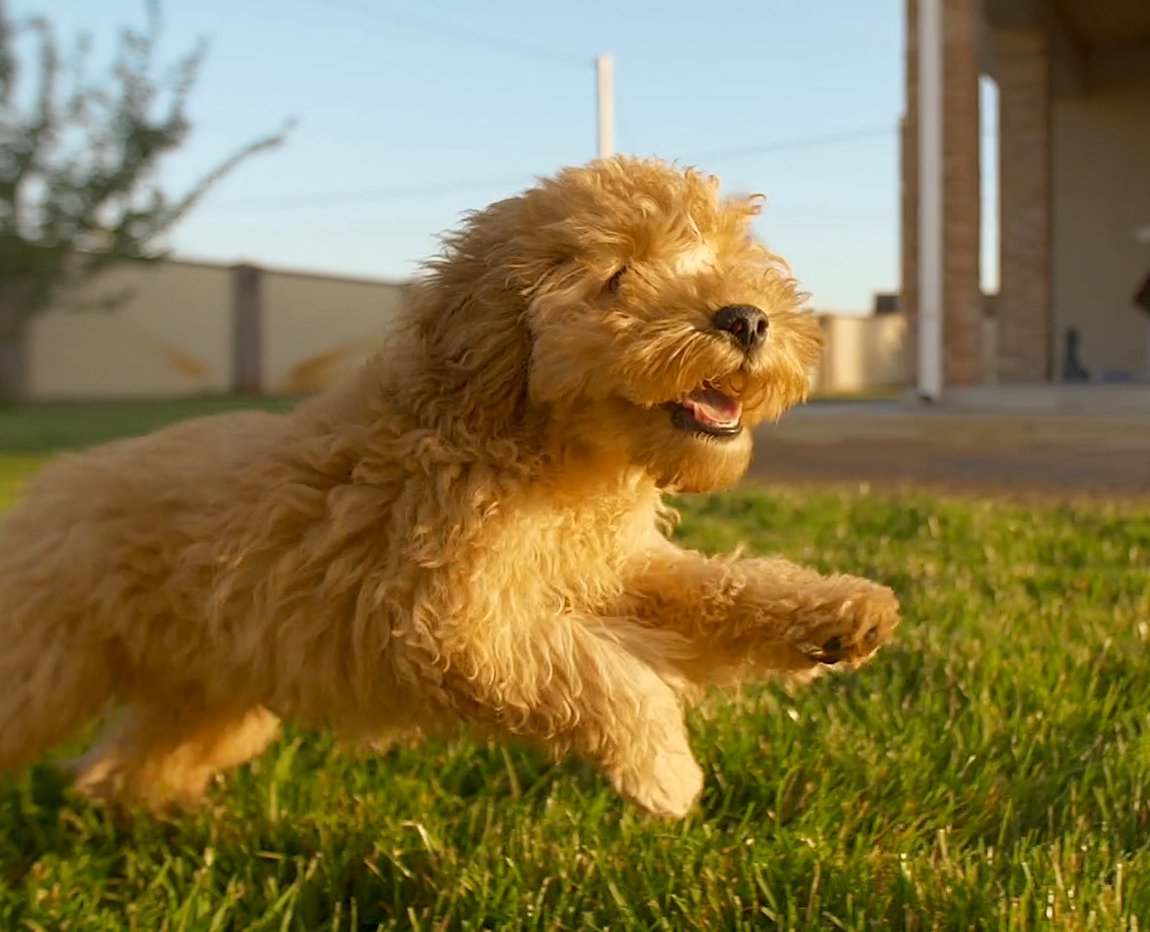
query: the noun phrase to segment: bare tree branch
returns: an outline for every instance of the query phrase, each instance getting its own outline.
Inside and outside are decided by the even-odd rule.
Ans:
[[[144,27],[123,29],[112,69],[102,82],[90,82],[85,72],[92,38],[80,35],[70,62],[62,63],[51,25],[40,17],[17,25],[10,19],[5,0],[0,0],[0,320],[5,321],[0,341],[22,339],[28,318],[46,308],[53,298],[110,264],[163,257],[163,239],[215,185],[249,158],[281,145],[291,124],[243,146],[209,170],[187,191],[171,197],[154,184],[163,158],[183,147],[192,129],[186,109],[207,50],[203,42],[157,74],[156,51],[163,21],[158,0],[147,0]],[[25,94],[18,85],[21,74],[17,43],[21,33],[35,33],[38,42],[33,93]],[[70,87],[61,88],[61,71],[70,76]]]

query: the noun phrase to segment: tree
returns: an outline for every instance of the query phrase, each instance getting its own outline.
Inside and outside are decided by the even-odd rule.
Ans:
[[[25,381],[28,322],[61,295],[115,263],[156,260],[166,255],[162,240],[213,186],[249,157],[281,144],[287,128],[248,143],[202,176],[201,180],[180,196],[170,197],[155,182],[161,160],[184,145],[191,128],[185,107],[205,55],[203,42],[175,63],[167,73],[159,72],[154,57],[161,26],[158,0],[147,0],[144,30],[123,29],[111,73],[100,82],[90,82],[85,73],[92,37],[82,34],[70,61],[62,61],[53,28],[39,17],[17,25],[9,17],[5,0],[0,0],[0,402],[20,397]],[[21,47],[28,50],[33,67],[24,70],[17,59]],[[25,70],[33,72],[25,87]]]

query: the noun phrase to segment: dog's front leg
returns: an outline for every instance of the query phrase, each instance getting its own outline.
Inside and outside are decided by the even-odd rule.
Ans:
[[[564,612],[535,624],[485,631],[485,638],[463,645],[456,640],[442,683],[456,712],[480,726],[535,740],[557,756],[572,751],[600,766],[618,791],[655,814],[678,818],[688,813],[701,791],[704,777],[690,750],[681,704],[675,691],[653,668],[615,639],[609,626],[599,619]]]
[[[799,674],[834,664],[858,665],[874,653],[898,623],[898,602],[890,588],[853,575],[822,575],[779,558],[707,557],[661,540],[633,564],[618,611],[646,628],[680,635],[679,655],[666,658],[687,678],[698,683],[722,683],[757,673],[776,672]],[[659,650],[659,640],[651,640],[652,650]]]

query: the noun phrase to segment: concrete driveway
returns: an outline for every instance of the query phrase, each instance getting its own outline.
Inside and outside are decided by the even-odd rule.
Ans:
[[[748,475],[748,481],[810,484],[867,482],[879,486],[917,485],[963,492],[989,493],[1021,498],[1029,495],[1150,499],[1150,414],[974,412],[924,408],[902,402],[814,403],[786,414],[780,424],[759,428],[755,460]]]

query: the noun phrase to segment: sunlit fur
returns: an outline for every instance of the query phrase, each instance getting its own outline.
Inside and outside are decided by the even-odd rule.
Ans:
[[[57,460],[35,480],[0,532],[0,767],[19,767],[107,710],[113,715],[103,738],[75,765],[80,786],[94,795],[142,800],[154,806],[197,798],[220,769],[247,760],[273,739],[280,718],[376,744],[465,721],[481,733],[522,736],[560,754],[571,750],[597,763],[618,790],[659,815],[682,816],[700,793],[703,778],[688,746],[681,704],[706,686],[774,672],[805,679],[830,664],[857,665],[877,649],[898,620],[891,591],[853,576],[823,576],[778,559],[707,557],[668,542],[664,490],[715,490],[739,479],[750,454],[750,427],[802,399],[820,341],[785,266],[750,235],[756,201],[720,199],[715,180],[658,162],[618,158],[571,170],[468,217],[432,262],[390,347],[349,382],[283,415],[240,413],[201,419]],[[666,407],[707,381],[744,401],[742,433],[720,440],[677,428]],[[718,307],[753,304],[770,318],[766,343],[749,355],[710,321]]]

